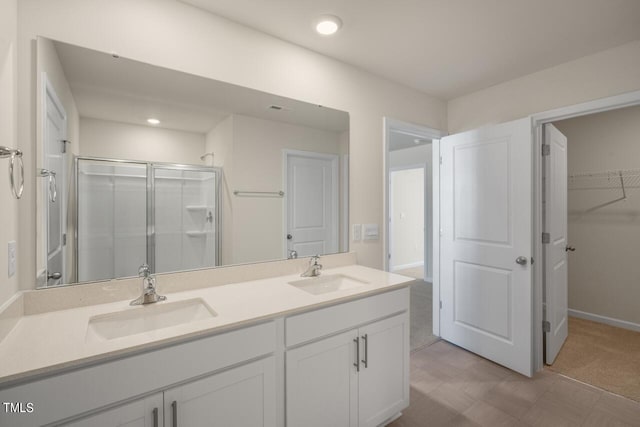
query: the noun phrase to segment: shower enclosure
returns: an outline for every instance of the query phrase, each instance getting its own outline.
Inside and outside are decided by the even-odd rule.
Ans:
[[[146,262],[155,273],[211,267],[218,265],[219,244],[218,227],[219,195],[218,186],[221,179],[221,172],[219,168],[96,158],[78,157],[76,161],[76,201],[77,229],[75,233],[76,263],[77,281],[92,281],[137,275],[139,266]]]

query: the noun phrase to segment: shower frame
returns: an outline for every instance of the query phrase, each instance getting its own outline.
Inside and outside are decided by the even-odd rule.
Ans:
[[[152,273],[155,273],[155,212],[152,208],[155,204],[155,184],[154,167],[184,171],[201,172],[216,172],[214,207],[215,219],[214,223],[215,231],[215,239],[214,243],[215,251],[215,267],[220,266],[222,233],[220,228],[221,220],[220,216],[223,211],[220,205],[223,199],[220,194],[223,170],[219,167],[161,162],[119,159],[87,156],[74,156],[75,214],[76,223],[74,228],[75,276],[77,281],[79,277],[79,248],[78,244],[79,198],[79,162],[82,160],[115,163],[120,164],[146,165],[146,222],[147,226],[146,241],[146,253],[147,263]]]

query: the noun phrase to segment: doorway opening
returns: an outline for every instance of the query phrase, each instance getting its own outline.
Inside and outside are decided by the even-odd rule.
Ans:
[[[637,285],[640,268],[636,258],[640,250],[640,148],[637,143],[640,138],[640,105],[547,122],[543,130],[544,158],[543,162],[544,214],[544,231],[548,234],[543,247],[544,259],[544,301],[546,305],[545,362],[553,371],[640,402],[640,289]]]
[[[439,339],[434,319],[440,313],[434,312],[433,267],[433,213],[435,207],[433,201],[433,141],[442,135],[439,131],[393,120],[385,119],[386,134],[385,143],[385,177],[386,191],[385,195],[386,215],[385,267],[387,271],[414,278],[410,288],[411,297],[410,324],[410,348],[414,350],[431,344]]]

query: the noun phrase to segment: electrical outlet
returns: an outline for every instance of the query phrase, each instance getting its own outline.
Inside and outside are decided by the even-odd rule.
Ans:
[[[15,275],[16,269],[17,258],[16,247],[16,241],[11,241],[9,242],[8,243],[8,277],[11,277]]]

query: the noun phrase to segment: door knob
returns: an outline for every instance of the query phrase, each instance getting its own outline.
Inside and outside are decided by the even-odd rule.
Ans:
[[[55,273],[48,274],[47,277],[49,279],[51,279],[56,280],[61,279],[62,275],[60,272],[53,272]]]
[[[527,257],[521,256],[520,256],[516,258],[516,263],[520,265],[527,265],[528,261]]]
[[[291,234],[287,234],[286,236],[287,240],[292,240],[293,236]]]
[[[576,249],[577,248],[573,247],[567,245],[565,249],[565,251],[569,252],[568,251],[574,252]]]

